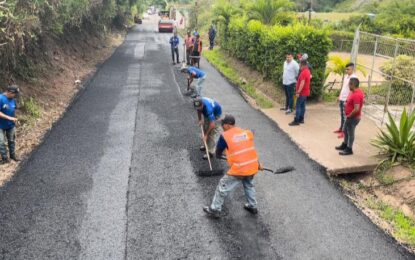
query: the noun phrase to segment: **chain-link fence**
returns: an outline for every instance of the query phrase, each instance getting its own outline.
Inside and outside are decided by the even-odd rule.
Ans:
[[[391,113],[395,120],[399,120],[401,114],[404,108],[411,111],[414,109],[415,83],[415,40],[399,39],[362,32],[357,31],[351,49],[351,61],[357,64],[357,72],[362,84],[361,87],[366,93],[366,101],[364,109],[365,113],[381,125],[387,122],[387,112]],[[341,51],[347,51],[346,47]]]

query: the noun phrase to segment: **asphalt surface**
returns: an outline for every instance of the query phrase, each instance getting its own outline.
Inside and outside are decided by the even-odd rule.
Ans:
[[[196,117],[190,98],[184,95],[186,82],[178,67],[172,65],[168,43],[169,34],[155,33],[156,25],[145,20],[144,24],[132,29],[123,45],[100,68],[85,90],[12,180],[0,189],[0,259],[323,259],[415,259],[374,225],[325,177],[320,168],[305,156],[274,123],[248,105],[236,90],[204,60],[200,64],[208,75],[203,94],[220,102],[225,113],[232,113],[240,126],[254,130],[261,162],[270,168],[294,164],[296,171],[283,175],[259,174],[255,179],[260,212],[256,217],[243,210],[244,196],[240,187],[225,202],[224,217],[218,220],[205,217],[202,206],[209,204],[220,177],[201,178],[194,173],[201,169],[208,169],[207,162],[201,160],[202,153],[198,149],[200,143]],[[214,168],[225,168],[223,162],[214,161]]]

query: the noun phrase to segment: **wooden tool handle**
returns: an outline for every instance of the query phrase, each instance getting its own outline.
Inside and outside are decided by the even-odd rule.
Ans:
[[[209,166],[211,171],[212,171],[212,167],[209,153],[206,141],[204,139],[204,132],[202,124],[200,127],[201,127],[202,137],[204,143],[206,155],[207,155]]]

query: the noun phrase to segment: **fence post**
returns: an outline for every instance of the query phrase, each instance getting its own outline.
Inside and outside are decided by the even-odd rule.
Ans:
[[[356,64],[358,54],[359,50],[360,40],[360,24],[359,26],[356,30],[352,48],[350,61]]]
[[[375,39],[375,43],[374,50],[372,60],[371,70],[368,82],[368,96],[367,100],[370,101],[371,95],[371,85],[373,77],[374,68],[376,55],[377,51],[378,43],[378,37],[377,35]]]
[[[396,58],[398,51],[399,47],[399,43],[397,39],[396,38],[396,42],[394,54],[392,67],[392,71],[390,77],[390,81],[388,93],[386,99],[384,110],[384,113],[382,121],[382,126],[383,124],[385,115],[388,111],[388,109],[390,98],[392,85],[396,67]],[[394,119],[396,119],[396,117],[397,113],[394,114]]]

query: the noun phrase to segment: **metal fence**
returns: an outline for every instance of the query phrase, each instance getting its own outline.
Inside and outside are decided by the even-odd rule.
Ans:
[[[395,120],[399,120],[404,108],[411,111],[414,109],[415,87],[415,40],[403,39],[399,39],[363,32],[357,30],[352,45],[341,43],[342,51],[345,52],[351,47],[351,61],[357,64],[357,73],[362,83],[362,88],[365,92],[366,96],[366,102],[364,108],[364,112],[382,126],[387,120],[387,112],[391,113]]]

